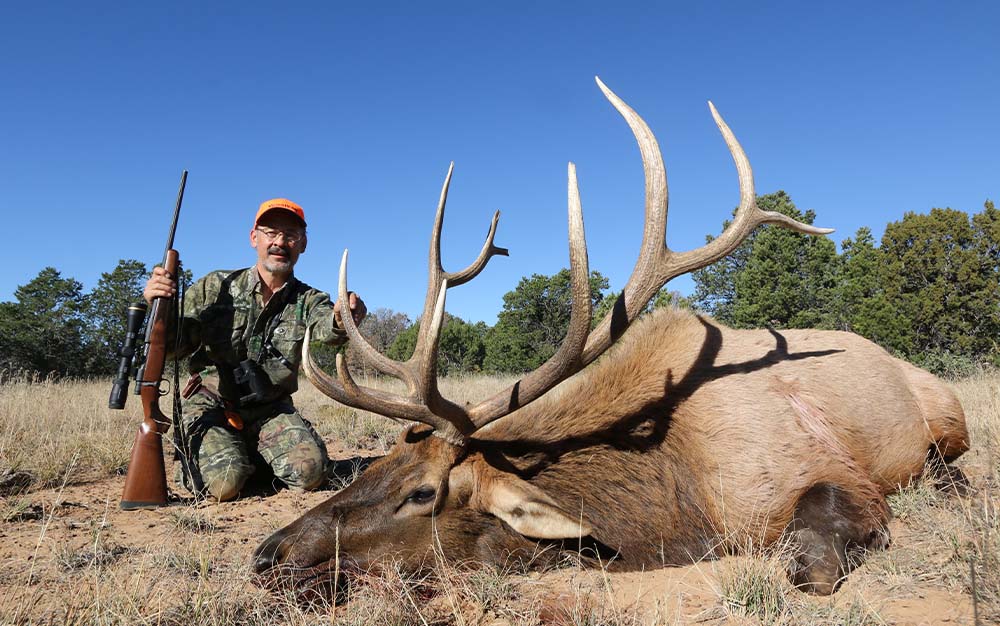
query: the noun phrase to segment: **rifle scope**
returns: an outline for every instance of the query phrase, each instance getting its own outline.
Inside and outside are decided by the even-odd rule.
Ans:
[[[129,376],[132,369],[133,358],[136,352],[136,342],[145,319],[147,305],[143,300],[129,306],[127,311],[126,334],[122,345],[118,351],[118,355],[120,359],[109,400],[109,409],[123,409],[125,405],[129,383]]]

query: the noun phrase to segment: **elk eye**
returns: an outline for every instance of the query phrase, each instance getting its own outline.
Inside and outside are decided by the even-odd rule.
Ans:
[[[413,491],[407,499],[408,502],[415,504],[426,504],[433,501],[436,493],[432,487],[423,486]]]

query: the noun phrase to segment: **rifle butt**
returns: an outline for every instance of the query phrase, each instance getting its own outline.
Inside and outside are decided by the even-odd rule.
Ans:
[[[155,429],[148,428],[145,422],[139,426],[133,446],[120,506],[122,510],[130,510],[161,507],[167,505],[167,487],[161,434]]]

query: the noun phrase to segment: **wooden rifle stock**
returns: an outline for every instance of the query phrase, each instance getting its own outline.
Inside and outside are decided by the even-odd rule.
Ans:
[[[167,342],[174,319],[175,296],[168,298],[154,298],[147,324],[145,343],[145,360],[139,370],[136,382],[143,407],[144,419],[140,425],[134,441],[120,505],[121,509],[128,510],[159,507],[167,504],[167,492],[166,473],[163,452],[162,436],[170,428],[170,419],[165,416],[159,407],[160,385],[164,372],[167,354]],[[172,246],[187,175],[184,171],[163,263],[163,267],[175,281],[179,281],[179,254]]]
[[[137,431],[133,446],[120,507],[126,510],[164,506],[167,502],[167,490],[165,466],[163,455],[162,435],[168,431],[170,422],[159,407],[160,383],[164,372],[167,353],[166,344],[173,315],[172,298],[156,298],[153,302],[147,329],[146,360],[136,381],[139,386],[144,418]],[[168,250],[165,270],[176,279],[179,262],[177,250]]]

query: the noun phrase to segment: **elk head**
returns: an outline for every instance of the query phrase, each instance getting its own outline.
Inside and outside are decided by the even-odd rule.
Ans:
[[[415,354],[406,362],[391,361],[368,344],[348,315],[343,318],[347,333],[363,359],[381,371],[407,383],[405,396],[360,386],[353,379],[342,355],[337,355],[337,379],[320,370],[309,353],[309,336],[305,338],[303,365],[306,376],[323,393],[343,404],[423,424],[404,431],[390,453],[370,466],[354,483],[265,540],[255,551],[255,568],[259,574],[290,569],[299,582],[335,579],[338,573],[371,566],[386,558],[400,559],[407,569],[418,569],[429,557],[435,544],[452,560],[502,561],[515,554],[531,560],[546,543],[591,536],[593,520],[586,520],[570,497],[545,492],[493,453],[499,442],[472,436],[491,423],[524,407],[602,355],[622,334],[660,288],[672,278],[710,264],[732,252],[760,224],[771,223],[812,235],[829,232],[756,207],[751,167],[738,141],[710,102],[709,107],[737,165],[741,199],[733,221],[720,236],[699,249],[678,253],[665,246],[668,187],[658,144],[644,121],[598,79],[598,85],[629,125],[639,145],[645,173],[645,225],[639,260],[613,309],[592,331],[586,246],[575,167],[571,162],[568,172],[570,266],[573,298],[570,326],[562,346],[550,360],[503,391],[469,408],[444,399],[437,388],[437,352],[447,289],[469,281],[481,272],[491,257],[508,253],[493,244],[499,213],[495,214],[479,258],[461,272],[444,272],[440,260],[440,233],[452,168],[444,181],[431,238],[428,288]],[[346,250],[339,274],[339,298],[347,298]]]

